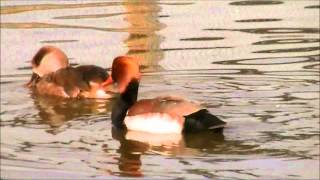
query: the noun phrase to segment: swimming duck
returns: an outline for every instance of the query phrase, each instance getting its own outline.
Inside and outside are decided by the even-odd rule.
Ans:
[[[83,97],[88,98],[109,98],[113,97],[113,93],[107,91],[111,88],[107,87],[111,84],[111,78],[106,70],[106,69],[93,65],[86,65],[75,67],[70,67],[68,59],[64,52],[58,48],[51,46],[45,46],[40,49],[35,55],[32,60],[32,67],[33,73],[31,79],[27,84],[28,87],[34,87],[38,94],[47,95],[51,95],[58,96],[66,98]]]
[[[141,75],[139,70],[139,66],[137,60],[131,57],[121,56],[114,59],[112,67],[112,80],[117,84],[120,94],[119,98],[113,106],[111,118],[114,126],[118,128],[130,130],[164,134],[165,133],[185,133],[207,131],[205,130],[221,131],[225,127],[226,123],[210,113],[209,111],[192,102],[179,97],[169,96],[163,96],[150,99],[144,99],[137,101],[139,83]]]

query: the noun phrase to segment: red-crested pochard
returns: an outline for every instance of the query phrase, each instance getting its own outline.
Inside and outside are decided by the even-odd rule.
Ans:
[[[141,76],[137,60],[131,57],[121,56],[114,59],[112,67],[112,80],[117,84],[120,94],[120,95],[113,107],[111,116],[113,125],[118,128],[123,128],[129,130],[140,131],[154,133],[184,133],[206,131],[206,130],[221,131],[225,127],[226,123],[210,113],[210,112],[191,102],[178,97],[166,96],[159,97],[152,99],[144,99],[137,101],[139,82]]]
[[[108,73],[106,69],[97,66],[91,65],[86,65],[75,67],[69,66],[69,62],[67,57],[63,51],[58,48],[51,46],[44,46],[36,53],[32,60],[32,67],[33,73],[31,79],[27,84],[28,87],[34,87],[38,94],[46,95],[50,95],[62,97],[67,98],[79,97],[92,98],[109,98],[113,97],[113,93],[108,91],[109,89],[108,85],[112,83],[111,78]]]

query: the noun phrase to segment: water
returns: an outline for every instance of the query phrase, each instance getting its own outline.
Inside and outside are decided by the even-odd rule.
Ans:
[[[123,177],[166,178],[216,178],[266,179],[275,178],[296,179],[319,178],[319,52],[319,1],[308,0],[218,1],[83,1],[1,1],[1,178],[49,178],[107,178],[114,179]],[[63,100],[52,98],[38,97],[22,86],[31,76],[30,60],[35,52],[43,45],[54,45],[64,50],[73,64],[94,64],[109,68],[115,56],[126,54],[140,58],[142,66],[143,76],[140,89],[139,98],[153,97],[164,94],[175,94],[200,103],[229,124],[222,135],[218,136],[208,133],[186,136],[159,136],[136,132],[124,133],[112,130],[110,118],[110,109],[112,102],[100,100]]]

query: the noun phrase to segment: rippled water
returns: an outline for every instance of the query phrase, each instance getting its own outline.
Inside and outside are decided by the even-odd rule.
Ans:
[[[320,66],[319,61],[319,0],[282,0],[194,1],[190,0],[164,1],[29,1],[18,1],[1,1],[1,178],[58,178],[114,178],[125,177],[166,178],[239,178],[243,179],[280,178],[319,178],[319,70]],[[218,136],[210,133],[197,134],[186,136],[160,136],[135,132],[123,133],[112,129],[110,118],[110,109],[112,102],[100,100],[65,100],[36,96],[23,86],[31,74],[30,60],[35,52],[43,45],[53,45],[63,49],[73,64],[92,64],[109,67],[114,57],[123,54],[140,57],[142,63],[143,75],[139,98],[153,97],[162,94],[176,94],[201,103],[212,112],[228,123],[223,135]]]

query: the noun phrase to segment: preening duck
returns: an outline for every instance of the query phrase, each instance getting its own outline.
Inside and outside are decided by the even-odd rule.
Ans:
[[[207,130],[220,131],[225,127],[226,123],[210,113],[209,111],[187,100],[180,98],[168,96],[157,97],[153,99],[144,99],[137,101],[138,90],[141,74],[140,74],[138,61],[131,57],[121,56],[114,59],[112,67],[112,80],[117,84],[120,94],[120,95],[113,107],[111,116],[113,125],[117,128],[123,128],[129,130],[140,131],[154,133],[185,133],[206,131]]]
[[[31,62],[33,74],[30,80],[27,84],[28,87],[34,87],[39,94],[46,95],[50,95],[62,97],[67,98],[79,97],[92,98],[109,98],[113,97],[113,93],[108,92],[108,85],[111,85],[110,77],[106,69],[93,65],[86,65],[75,67],[70,67],[68,59],[64,52],[58,48],[53,46],[44,46],[36,53]]]

